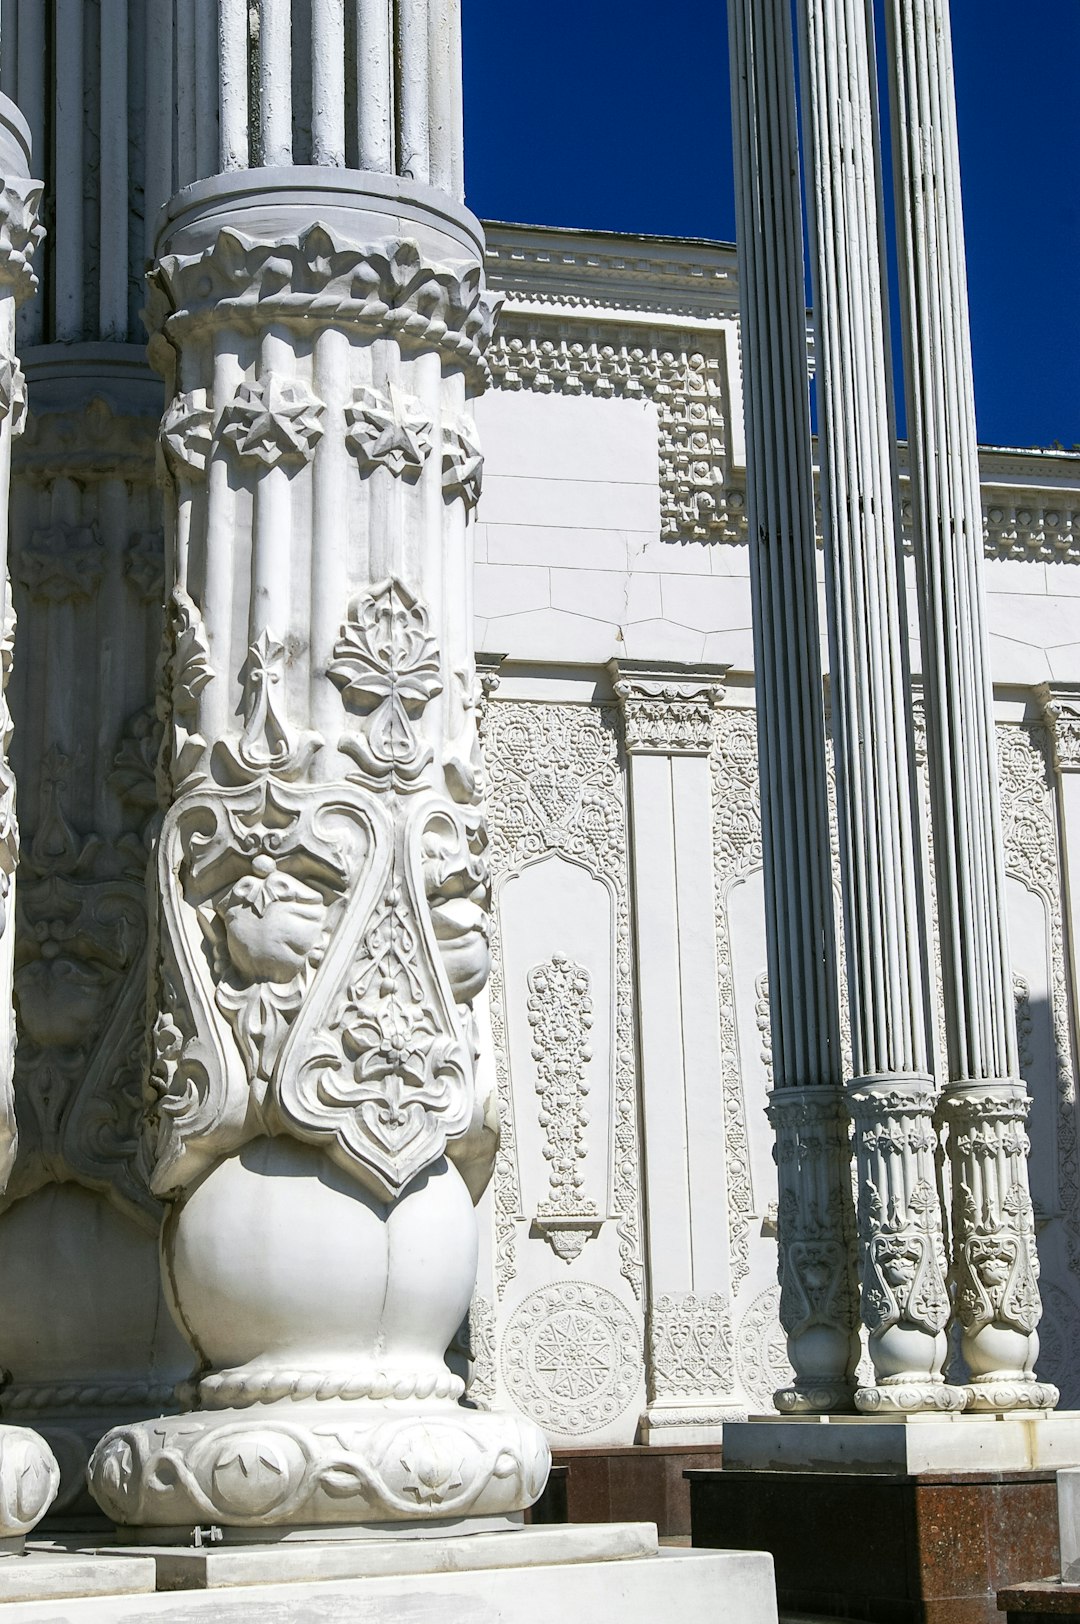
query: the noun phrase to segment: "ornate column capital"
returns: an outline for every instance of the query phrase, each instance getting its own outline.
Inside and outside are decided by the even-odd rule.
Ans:
[[[1058,773],[1080,771],[1080,684],[1042,684],[1035,691],[1051,741],[1054,765]]]
[[[609,666],[624,725],[625,747],[629,754],[708,756],[713,740],[713,715],[725,699],[723,684],[731,665],[701,666],[690,675],[681,665],[656,663],[641,666],[635,662],[611,661]]]

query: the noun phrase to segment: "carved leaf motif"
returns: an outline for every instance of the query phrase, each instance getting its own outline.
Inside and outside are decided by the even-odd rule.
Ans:
[[[367,384],[358,388],[346,410],[346,445],[366,467],[387,467],[394,475],[416,480],[433,447],[433,423],[419,400],[394,384],[390,384],[388,395]]]
[[[467,508],[475,507],[480,498],[484,460],[475,426],[469,417],[459,416],[443,428],[442,479],[444,493],[449,496],[461,496]]]
[[[437,645],[429,634],[426,610],[400,582],[387,579],[367,595],[355,599],[334,652],[335,658],[327,673],[341,689],[345,706],[364,713],[363,732],[343,735],[339,747],[357,761],[363,778],[377,788],[389,782],[398,791],[409,791],[432,758],[432,748],[424,742],[416,724],[430,700],[443,689]]]
[[[213,431],[213,414],[206,389],[201,389],[179,395],[170,402],[163,417],[160,430],[160,442],[169,470],[176,475],[204,474],[212,449]]]
[[[232,447],[241,460],[252,460],[272,468],[282,462],[295,464],[309,460],[322,433],[323,404],[303,382],[271,374],[254,385],[242,384],[233,400],[221,414],[220,437]]]
[[[105,549],[94,525],[76,526],[59,521],[50,527],[35,530],[16,555],[15,575],[33,598],[47,602],[84,601],[93,595],[103,576],[105,564]]]
[[[26,425],[27,409],[27,398],[25,378],[17,359],[5,359],[0,364],[0,421],[11,418],[11,431],[13,438],[21,435]]]
[[[532,1057],[536,1065],[536,1089],[540,1102],[539,1122],[544,1136],[543,1154],[549,1165],[550,1196],[537,1209],[539,1225],[558,1256],[569,1263],[579,1255],[587,1239],[599,1230],[599,1223],[560,1226],[558,1220],[595,1216],[597,1205],[580,1194],[584,1179],[580,1166],[586,1155],[585,1130],[589,1119],[585,1104],[589,1090],[585,1069],[592,1056],[587,1037],[593,1022],[589,972],[558,953],[551,960],[529,971],[527,1012],[533,1034]]]
[[[471,1058],[459,1027],[424,902],[416,845],[418,827],[414,818],[396,837],[393,853],[385,856],[376,889],[352,904],[352,925],[328,946],[326,965],[290,1036],[274,1088],[284,1117],[305,1137],[334,1140],[361,1177],[384,1199],[394,1199],[408,1182],[443,1153],[448,1139],[466,1131],[473,1111]]]

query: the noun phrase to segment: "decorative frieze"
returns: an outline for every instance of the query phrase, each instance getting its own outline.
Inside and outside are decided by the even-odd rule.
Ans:
[[[195,253],[164,254],[149,275],[148,323],[171,344],[182,346],[196,330],[204,336],[225,328],[245,334],[257,333],[279,322],[286,326],[302,311],[304,320],[348,325],[351,330],[391,338],[409,354],[435,350],[447,364],[464,368],[473,384],[482,386],[487,374],[484,357],[499,299],[485,291],[479,265],[432,262],[413,237],[395,238],[369,247],[315,222],[295,235],[271,242],[251,237],[226,224],[216,234],[211,247]]]
[[[691,1293],[666,1294],[651,1304],[649,1320],[648,1377],[648,1400],[650,1405],[672,1400],[718,1403],[731,1394],[734,1386],[734,1363],[729,1304],[720,1293],[700,1298]]]
[[[502,389],[654,401],[657,412],[662,536],[670,540],[746,540],[745,492],[731,470],[726,343],[721,335],[696,333],[692,347],[678,328],[615,328],[600,342],[571,322],[528,319],[512,308],[506,311],[487,357],[493,380]]]
[[[715,678],[697,679],[636,669],[619,661],[614,689],[623,717],[627,753],[709,756],[713,741],[714,713],[723,700],[723,690]]]

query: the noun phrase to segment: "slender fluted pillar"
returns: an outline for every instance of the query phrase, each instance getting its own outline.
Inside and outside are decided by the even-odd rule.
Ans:
[[[747,440],[749,524],[763,833],[767,947],[774,1075],[769,1112],[777,1136],[780,1308],[796,1381],[774,1397],[781,1411],[850,1410],[858,1347],[847,1116],[842,1085],[821,678],[793,49],[788,9],[783,0],[733,0],[729,7],[740,292]]]
[[[935,1092],[929,1057],[927,949],[919,843],[906,616],[886,349],[872,40],[862,0],[800,0],[799,17],[804,83],[808,214],[814,262],[814,301],[832,713],[853,1069],[849,1095],[859,1179],[858,1220],[862,1310],[876,1381],[856,1394],[857,1408],[869,1412],[964,1408],[965,1390],[943,1382],[950,1303],[935,1159]]]
[[[0,591],[2,595],[2,634],[0,662],[0,1189],[6,1186],[16,1158],[17,1138],[13,1084],[15,1025],[12,999],[15,925],[14,884],[18,850],[14,779],[8,757],[12,729],[6,694],[14,637],[7,564],[11,442],[24,426],[26,412],[25,383],[15,354],[15,309],[37,286],[31,265],[35,246],[43,233],[37,219],[42,186],[31,178],[31,139],[27,124],[8,96],[0,95],[0,454]],[[59,1468],[46,1442],[35,1432],[21,1426],[0,1426],[0,1551],[14,1549],[45,1513],[59,1488]]]
[[[435,1523],[514,1514],[539,1496],[550,1460],[543,1434],[526,1418],[467,1409],[445,1354],[472,1296],[477,1260],[476,1203],[491,1174],[497,1135],[494,1102],[478,1084],[472,1002],[486,980],[488,892],[471,621],[472,519],[483,465],[468,401],[483,387],[493,304],[484,291],[481,227],[451,195],[402,176],[326,166],[239,168],[187,187],[172,200],[159,231],[147,317],[168,396],[160,443],[171,486],[167,532],[168,633],[162,671],[164,816],[157,846],[152,1107],[146,1140],[154,1190],[169,1206],[161,1245],[166,1292],[198,1362],[186,1413],[113,1430],[91,1461],[92,1492],[117,1522],[147,1526]],[[313,0],[311,41],[286,28],[289,8],[263,0],[247,151],[288,159],[288,105],[277,93],[333,35],[340,3]],[[411,73],[428,6],[404,3],[388,75]],[[323,61],[327,140],[334,151],[341,112]],[[427,102],[398,108],[419,145]],[[244,147],[228,107],[229,151]]]
[[[1041,1310],[1034,1228],[1028,1181],[1026,1119],[1029,1102],[1019,1071],[1005,905],[991,681],[980,574],[983,537],[948,0],[891,0],[888,6],[890,79],[916,558],[922,634],[927,734],[950,1078],[942,1104],[952,1175],[955,1292],[974,1409],[1052,1408],[1058,1393],[1034,1375]]]

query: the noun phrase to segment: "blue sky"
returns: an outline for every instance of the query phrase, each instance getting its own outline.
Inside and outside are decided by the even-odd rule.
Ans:
[[[468,202],[479,215],[492,219],[727,239],[734,234],[725,8],[714,0],[523,0],[463,0]],[[1080,124],[1076,109],[1080,70],[1080,0],[954,0],[954,35],[979,433],[985,443],[1080,446]]]

